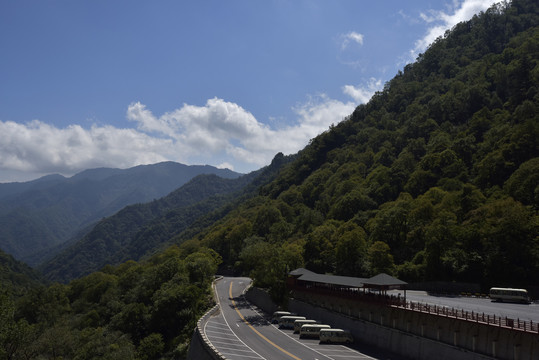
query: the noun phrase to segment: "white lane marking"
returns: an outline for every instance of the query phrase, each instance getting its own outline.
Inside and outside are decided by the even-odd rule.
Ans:
[[[230,347],[225,346],[228,345],[230,346],[230,344],[225,342],[213,342],[216,343],[222,344],[224,345],[219,347],[220,352],[223,352],[223,350],[228,350],[238,352],[250,353],[251,351],[247,349],[241,349]]]
[[[246,355],[242,355],[231,353],[221,352],[222,355],[230,355],[235,357],[248,358],[256,359],[260,359],[261,358]]]
[[[251,348],[240,339],[232,329],[229,324],[226,318],[223,310],[222,310],[220,298],[218,297],[217,301],[218,301],[219,308],[221,309],[221,315],[231,333],[237,338],[239,342],[240,342],[247,348],[251,351],[258,356],[259,359],[267,360]],[[204,327],[204,331],[206,334],[206,327],[208,323],[206,323]],[[208,341],[213,344],[209,338],[208,337]],[[227,353],[226,354],[227,355],[235,355]],[[225,355],[224,352],[223,355]],[[256,357],[251,357],[254,358]]]
[[[270,325],[291,339],[300,344],[315,352],[332,360],[336,360],[328,355],[318,351],[304,343],[302,343],[280,329],[279,330],[278,326],[270,323]],[[333,345],[338,346],[342,349],[355,354],[353,356],[359,355],[367,359],[378,360],[377,359],[353,349],[347,347],[342,345]],[[245,299],[244,299],[249,305],[252,310],[264,319],[265,319],[263,315],[259,313],[257,309],[253,307],[251,303]],[[349,357],[349,355],[332,354],[331,356],[340,357]],[[336,349],[331,349],[334,350]],[[317,360],[319,359],[314,359]]]
[[[268,323],[283,334],[287,336],[294,341],[299,344],[322,356],[331,360],[336,360],[324,354],[316,350],[297,340],[292,337],[281,330],[276,326],[268,322]],[[250,308],[263,319],[267,322],[263,316],[254,308],[250,302],[246,300],[244,296],[243,295],[245,302],[247,302],[248,303]]]

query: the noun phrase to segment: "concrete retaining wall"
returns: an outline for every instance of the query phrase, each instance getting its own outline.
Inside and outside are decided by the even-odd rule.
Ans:
[[[369,321],[357,319],[295,300],[291,300],[288,307],[293,311],[304,316],[318,320],[333,327],[350,330],[356,340],[376,347],[383,348],[413,359],[426,359],[448,360],[452,359],[473,360],[484,360],[493,358],[468,351],[455,346],[451,346],[443,343],[413,334]],[[370,313],[366,316],[372,316]],[[385,321],[380,318],[381,322]]]
[[[374,303],[364,303],[331,297],[307,295],[303,298],[290,299],[288,310],[336,327],[350,330],[356,340],[374,346],[387,349],[413,359],[427,359],[448,360],[452,359],[475,360],[496,359],[519,360],[528,360],[539,359],[539,334],[528,333],[507,328],[478,323],[400,308],[384,306]],[[268,294],[262,290],[253,288],[246,295],[249,301],[263,309],[268,308],[270,313],[274,310],[267,305],[271,300]]]
[[[270,296],[266,291],[259,288],[251,287],[245,293],[246,299],[267,313],[272,315],[276,311],[281,310],[272,300]]]
[[[193,334],[188,353],[187,358],[189,360],[225,360],[226,358],[215,349],[210,343],[205,335],[204,331],[204,327],[209,318],[220,311],[219,305],[216,305],[205,314],[198,322]]]

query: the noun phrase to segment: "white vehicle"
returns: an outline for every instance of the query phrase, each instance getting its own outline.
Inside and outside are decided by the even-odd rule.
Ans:
[[[331,329],[321,329],[319,335],[320,343],[353,343],[353,338],[349,331],[344,330],[340,329],[335,329],[329,328]]]
[[[317,323],[316,320],[308,319],[304,319],[306,320],[295,320],[294,325],[294,333],[299,333],[302,326],[306,324],[315,324]]]
[[[332,328],[328,325],[316,324],[306,324],[301,327],[300,332],[300,338],[319,338],[320,333],[321,329],[327,329]]]
[[[509,302],[515,302],[530,303],[530,298],[529,298],[527,290],[523,289],[505,288],[500,288],[494,287],[490,289],[489,296],[492,301]]]
[[[292,316],[286,315],[288,316],[282,316],[279,321],[279,328],[293,329],[294,327],[294,322],[297,320],[304,320],[307,318],[300,316]]]
[[[272,323],[278,323],[281,317],[284,316],[290,316],[295,315],[290,312],[286,311],[277,311],[273,313],[272,318]]]

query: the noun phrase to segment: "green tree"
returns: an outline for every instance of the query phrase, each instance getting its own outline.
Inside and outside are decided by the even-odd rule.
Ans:
[[[34,340],[34,328],[29,325],[27,321],[23,319],[18,321],[15,320],[15,305],[8,295],[0,291],[0,359],[15,359],[23,355],[26,350],[30,347]]]
[[[374,275],[381,273],[393,274],[395,267],[393,259],[389,245],[381,241],[375,241],[368,249],[368,257],[370,265],[371,270],[371,274]]]
[[[341,234],[338,238],[335,248],[336,269],[335,270],[337,275],[362,277],[367,271],[367,252],[366,235],[363,229],[356,225],[351,229]]]
[[[141,340],[140,344],[137,349],[137,357],[142,360],[150,360],[157,359],[161,358],[161,354],[163,353],[165,346],[162,335],[158,333],[153,333]]]
[[[204,284],[208,285],[212,280],[213,275],[217,272],[218,265],[222,262],[221,256],[213,250],[208,248],[201,248],[198,252],[188,255],[185,260],[186,267],[189,274],[190,283],[203,285]]]
[[[539,209],[539,158],[535,158],[521,164],[519,168],[514,172],[504,185],[504,189],[517,200],[527,205],[533,205],[535,209]]]
[[[315,228],[306,238],[303,257],[305,260],[305,264],[307,268],[315,272],[321,273],[332,272],[334,271],[334,248],[333,239],[337,229],[334,224],[326,223]]]
[[[501,284],[499,285],[525,286],[533,282],[538,273],[538,266],[539,244],[536,237],[539,232],[539,219],[536,213],[511,198],[503,198],[491,201],[471,212],[468,220],[464,224],[470,238],[472,236],[480,240],[481,251],[484,255],[484,280],[489,285]]]

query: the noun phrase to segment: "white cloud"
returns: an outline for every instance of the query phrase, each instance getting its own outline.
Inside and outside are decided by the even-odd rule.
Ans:
[[[343,92],[351,97],[359,104],[367,103],[374,94],[377,91],[381,90],[383,85],[381,79],[370,78],[367,84],[362,86],[345,85],[343,88]]]
[[[342,41],[341,42],[341,50],[345,50],[349,45],[351,42],[356,44],[363,45],[364,35],[356,32],[350,32],[341,36]]]
[[[433,11],[431,10],[426,13],[421,13],[420,16],[423,21],[431,25],[428,29],[424,37],[416,41],[414,48],[410,51],[411,61],[415,60],[419,53],[424,52],[430,44],[440,36],[444,34],[446,30],[450,29],[460,22],[469,20],[476,14],[487,9],[494,4],[501,0],[465,0],[463,1],[454,1],[453,5],[447,12],[441,11]]]
[[[10,121],[0,123],[0,131],[3,135],[0,139],[0,173],[9,172],[13,174],[19,173],[44,174],[55,173],[70,174],[83,169],[101,166],[122,167],[127,167],[142,163],[152,163],[165,160],[171,143],[169,140],[156,139],[132,129],[119,129],[109,126],[100,127],[94,126],[87,130],[75,124],[62,129],[35,120],[25,124],[21,124]],[[15,180],[1,177],[0,181]]]
[[[227,169],[234,170],[234,165],[228,162],[223,162],[225,163],[222,163],[216,166],[217,168],[222,169]]]
[[[92,126],[89,130],[75,124],[61,129],[37,120],[24,124],[0,121],[0,166],[0,181],[21,181],[52,173],[59,173],[68,176],[85,169],[99,167],[116,167],[123,168],[169,160],[190,164],[206,164],[234,169],[240,172],[248,172],[269,164],[277,152],[288,154],[294,153],[306,146],[309,140],[338,122],[351,113],[356,105],[351,102],[344,103],[321,94],[294,108],[298,118],[296,124],[274,129],[256,119],[252,114],[236,104],[217,98],[209,99],[204,106],[186,105],[157,117],[143,104],[136,102],[128,106],[126,117],[135,124],[136,128],[122,129],[109,126]]]

